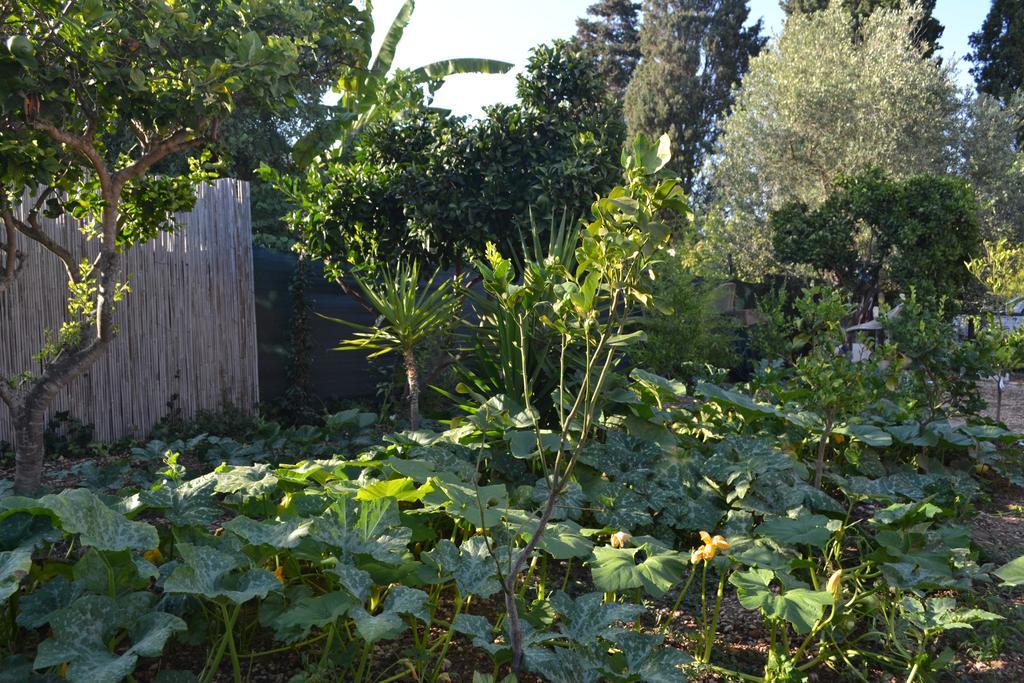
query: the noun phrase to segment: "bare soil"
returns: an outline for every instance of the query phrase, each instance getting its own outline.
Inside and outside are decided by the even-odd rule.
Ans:
[[[1000,418],[1009,428],[1024,434],[1024,380],[1014,378],[1003,391]],[[988,405],[988,410],[984,413],[992,418],[996,418],[997,399],[996,381],[988,380],[979,382],[982,397]]]

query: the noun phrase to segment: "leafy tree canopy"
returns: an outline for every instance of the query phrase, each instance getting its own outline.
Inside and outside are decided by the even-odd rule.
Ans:
[[[574,45],[597,65],[605,83],[616,99],[621,100],[640,58],[640,39],[639,18],[640,2],[633,0],[601,0],[589,6],[587,12],[588,18],[577,19],[577,33],[574,39]]]
[[[564,212],[580,216],[598,192],[611,186],[619,177],[618,155],[625,135],[618,111],[590,62],[564,42],[537,48],[518,84],[519,104],[490,107],[482,120],[471,122],[422,107],[399,120],[383,121],[364,130],[351,151],[335,150],[288,189],[300,208],[289,217],[305,253],[323,260],[338,275],[346,266],[371,267],[408,257],[443,266],[462,264],[482,254],[487,241],[518,248],[522,234],[528,234],[531,215],[540,222]]]
[[[746,72],[751,57],[757,54],[766,43],[761,34],[761,21],[746,27],[749,11],[746,0],[647,0],[644,5],[644,20],[640,35],[642,58],[626,91],[625,112],[630,135],[641,133],[652,136],[668,131],[673,144],[673,169],[682,177],[685,189],[689,192],[716,137],[719,117],[723,115],[732,102],[732,91]]]
[[[124,250],[174,227],[173,213],[194,206],[196,185],[210,176],[198,152],[214,143],[226,122],[254,111],[278,112],[294,104],[320,71],[368,50],[367,13],[348,0],[325,3],[300,0],[146,2],[139,0],[89,0],[73,3],[47,1],[0,3],[3,41],[0,50],[0,209],[5,234],[0,249],[6,257],[0,292],[20,271],[18,241],[33,240],[65,265],[69,281],[66,321],[47,340],[37,357],[39,373],[0,379],[0,397],[11,409],[17,424],[17,491],[34,491],[40,485],[44,412],[59,390],[93,364],[116,334],[113,306],[128,290],[121,271]],[[86,237],[97,242],[99,257],[81,262],[39,227],[39,215],[54,217],[67,213],[86,223]],[[174,155],[193,156],[189,174],[153,174],[154,166]],[[12,210],[26,192],[41,189],[18,218]]]
[[[942,24],[933,16],[936,0],[781,0],[781,5],[786,15],[819,11],[827,8],[832,1],[838,3],[852,16],[855,26],[859,28],[870,14],[878,9],[900,9],[913,5],[919,6],[921,13],[914,27],[917,40],[926,48],[926,53],[929,57],[938,46],[940,37],[944,31]]]
[[[971,73],[977,82],[979,91],[992,95],[1005,103],[1024,87],[1024,5],[1018,0],[993,0],[990,10],[980,30],[972,34],[969,39],[973,51],[970,56],[974,64]]]
[[[806,264],[826,274],[869,308],[880,292],[905,293],[914,288],[922,298],[935,301],[944,296],[961,301],[974,279],[964,264],[981,251],[976,202],[969,184],[963,179],[950,176],[917,175],[904,180],[895,180],[875,168],[860,175],[840,178],[835,192],[819,207],[812,209],[800,201],[786,204],[772,214],[771,223],[774,248],[778,257],[788,262]]]
[[[949,67],[925,58],[915,40],[919,9],[875,10],[856,32],[843,8],[836,5],[818,12],[791,15],[780,38],[752,61],[731,113],[724,121],[710,175],[712,200],[704,208],[714,214],[706,221],[703,248],[710,262],[732,259],[739,276],[757,279],[780,268],[773,255],[767,220],[771,211],[792,200],[816,207],[833,192],[838,178],[877,167],[897,179],[924,173],[943,175],[955,169],[960,160],[954,143],[961,134],[962,101]]]
[[[1024,240],[1024,147],[1021,140],[1024,135],[1024,93],[1017,93],[1003,105],[996,97],[980,92],[967,106],[964,118],[966,124],[962,144],[962,175],[969,180],[978,197],[983,235],[989,240],[1008,239],[1019,241]]]

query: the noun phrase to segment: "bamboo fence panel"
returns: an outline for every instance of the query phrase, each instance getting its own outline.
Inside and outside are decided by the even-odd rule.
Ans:
[[[72,417],[95,426],[94,438],[104,441],[125,437],[143,437],[173,409],[184,417],[229,405],[251,412],[258,402],[257,350],[249,192],[248,183],[224,179],[198,187],[195,210],[175,217],[178,227],[126,252],[122,276],[132,289],[115,311],[119,333],[96,364],[59,394],[49,412],[68,411]],[[31,358],[42,347],[46,329],[56,330],[64,318],[68,280],[59,259],[24,237],[18,243],[28,260],[13,287],[0,297],[0,377],[40,368]],[[67,217],[41,221],[43,229],[79,259],[95,255],[95,247],[80,233],[78,222]],[[13,442],[12,419],[6,406],[0,403],[0,440]]]

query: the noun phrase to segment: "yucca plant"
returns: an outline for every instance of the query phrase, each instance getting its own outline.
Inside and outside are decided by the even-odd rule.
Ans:
[[[369,326],[334,318],[327,318],[356,330],[352,338],[341,341],[335,351],[370,351],[369,358],[379,357],[392,352],[401,354],[406,372],[410,427],[417,430],[419,423],[420,378],[416,360],[416,351],[429,336],[448,330],[458,319],[462,290],[460,278],[450,279],[440,277],[440,269],[421,283],[419,264],[414,261],[400,263],[394,270],[384,269],[375,283],[359,275],[353,277],[365,300],[379,315],[374,325]]]

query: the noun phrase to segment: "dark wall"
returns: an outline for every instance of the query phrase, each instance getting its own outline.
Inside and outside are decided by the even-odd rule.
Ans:
[[[372,397],[375,393],[377,380],[369,371],[366,355],[361,353],[332,351],[339,341],[351,335],[352,331],[343,325],[324,319],[321,315],[371,325],[375,317],[343,292],[339,285],[324,278],[322,265],[311,262],[306,294],[312,312],[309,318],[313,390],[321,400],[346,399]],[[254,268],[260,395],[262,401],[270,402],[281,397],[287,388],[293,301],[289,289],[298,261],[297,256],[260,247],[254,247]]]

